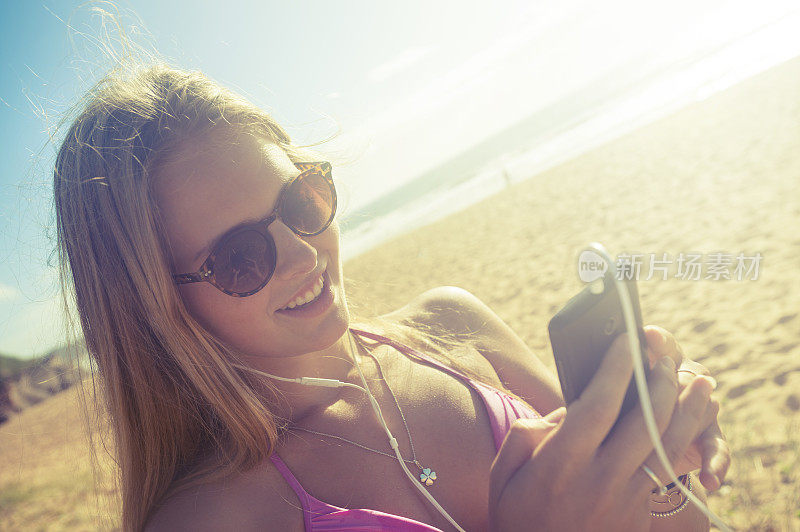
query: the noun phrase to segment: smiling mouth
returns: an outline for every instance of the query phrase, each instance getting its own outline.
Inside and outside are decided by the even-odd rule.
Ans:
[[[316,287],[312,293],[314,296],[311,300],[295,306],[291,308],[286,307],[276,310],[276,314],[294,318],[302,318],[304,319],[315,318],[323,314],[329,310],[335,299],[330,285],[331,281],[326,272],[322,273],[322,287],[317,291]]]
[[[309,284],[305,286],[303,290],[299,292],[281,308],[275,310],[275,311],[286,310],[290,310],[293,308],[297,308],[312,302],[320,296],[319,288],[321,283],[323,289],[330,284],[330,277],[328,276],[327,269],[329,265],[327,263],[318,276]],[[293,303],[294,307],[290,307]]]
[[[280,309],[278,310],[285,310],[304,306],[316,300],[322,292],[324,281],[324,271],[322,275],[321,273],[314,282],[311,288],[307,288],[298,296],[289,303]]]

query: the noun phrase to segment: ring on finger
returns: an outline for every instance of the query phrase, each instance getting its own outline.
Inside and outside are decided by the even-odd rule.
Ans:
[[[662,495],[666,494],[667,490],[666,488],[660,480],[650,468],[646,464],[642,464],[640,467],[650,478],[656,485],[658,489],[658,492]]]

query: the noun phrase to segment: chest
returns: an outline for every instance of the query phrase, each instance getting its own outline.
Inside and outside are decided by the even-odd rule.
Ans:
[[[422,472],[412,460],[436,472],[436,480],[427,489],[452,517],[466,530],[483,530],[487,528],[489,470],[496,453],[489,415],[483,400],[476,390],[464,380],[427,365],[413,362],[399,354],[399,358],[381,357],[385,382],[377,374],[368,380],[369,387],[378,402],[387,425],[397,441],[407,467],[417,479]],[[388,443],[386,435],[364,396],[362,407],[349,417],[336,417],[314,428],[331,436],[325,436],[299,431],[290,434],[277,450],[309,495],[326,503],[345,508],[366,508],[403,516],[433,525],[446,531],[453,528],[412,484],[401,468]],[[490,385],[500,387],[499,379],[489,363],[481,357],[470,366]]]

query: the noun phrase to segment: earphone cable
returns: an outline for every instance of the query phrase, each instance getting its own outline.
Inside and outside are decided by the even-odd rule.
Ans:
[[[730,532],[730,528],[687,488],[679,480],[665,452],[656,423],[643,366],[641,349],[638,332],[628,334],[630,353],[633,359],[634,375],[642,407],[642,411],[646,426],[658,458],[669,475],[671,480],[695,506],[699,508],[713,523],[723,531]],[[626,331],[637,331],[631,297],[627,287],[617,275],[616,264],[601,244],[594,242],[584,249],[600,255],[614,274],[613,278],[618,291],[625,321]]]
[[[296,383],[304,385],[317,386],[334,388],[347,387],[358,389],[367,394],[371,405],[378,419],[388,438],[390,446],[394,452],[399,464],[410,481],[433,506],[460,532],[466,532],[435,499],[408,468],[399,450],[399,445],[387,426],[379,405],[369,390],[364,376],[356,357],[352,336],[352,332],[348,330],[347,332],[355,365],[359,373],[363,386],[332,379],[310,377],[290,378],[277,376],[239,364],[232,365],[246,371],[283,381]]]

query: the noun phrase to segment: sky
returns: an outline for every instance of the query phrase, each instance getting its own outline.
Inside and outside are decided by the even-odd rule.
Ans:
[[[717,41],[749,30],[794,8],[790,1],[770,0],[759,2],[721,0],[656,2],[638,0],[482,1],[268,1],[118,1],[120,20],[130,36],[182,68],[198,69],[269,111],[299,143],[312,143],[337,135],[321,148],[340,164],[334,170],[343,212],[351,211],[392,189],[609,70],[636,57],[662,61],[677,60]],[[112,4],[42,0],[0,3],[0,192],[0,352],[26,357],[45,352],[61,342],[51,189],[52,167],[61,132],[58,125],[87,88],[109,68],[101,47],[105,31],[91,6],[113,9]]]

